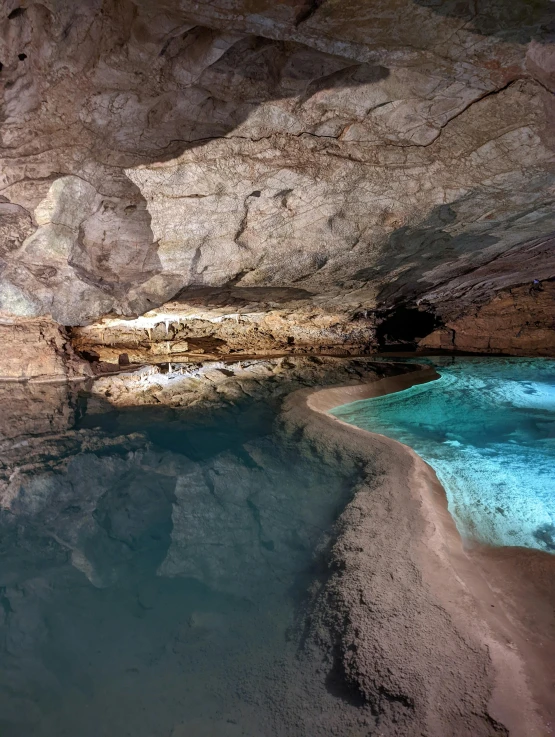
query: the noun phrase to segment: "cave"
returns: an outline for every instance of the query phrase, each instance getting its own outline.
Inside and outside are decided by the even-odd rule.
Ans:
[[[387,312],[378,324],[377,337],[379,348],[386,351],[393,351],[397,350],[412,351],[416,350],[418,342],[438,328],[441,324],[437,317],[432,313],[408,306],[401,305]]]
[[[555,494],[552,489],[555,378],[554,44],[555,4],[549,0],[359,0],[97,0],[4,1],[0,11],[0,726],[1,737],[91,737],[132,734],[136,737],[434,737],[537,737],[555,722],[554,671]]]

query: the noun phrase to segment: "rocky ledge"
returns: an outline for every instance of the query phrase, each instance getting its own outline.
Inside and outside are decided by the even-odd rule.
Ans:
[[[336,457],[342,465],[362,468],[353,498],[344,511],[327,546],[321,552],[321,581],[314,585],[305,634],[308,649],[326,652],[331,684],[355,703],[369,704],[377,716],[377,734],[396,737],[424,734],[430,737],[491,737],[495,735],[537,737],[549,734],[555,711],[552,684],[554,676],[555,630],[548,614],[555,599],[555,558],[546,553],[516,549],[491,550],[466,547],[447,509],[445,494],[432,469],[409,448],[393,440],[346,425],[325,412],[340,404],[394,391],[437,377],[433,370],[427,369],[359,386],[316,390],[306,388],[287,397],[281,414],[286,431],[327,457]]]
[[[75,333],[78,345],[112,359],[137,347],[157,361],[164,352],[220,354],[231,352],[301,350],[354,352],[426,340],[428,346],[513,353],[552,353],[554,253],[553,236],[554,4],[548,0],[487,0],[482,3],[421,0],[304,1],[218,0],[208,3],[144,0],[24,3],[6,0],[0,11],[0,317],[9,321],[46,317],[68,328],[98,324],[94,330]],[[198,289],[232,290],[226,312],[235,315],[234,298],[245,302],[237,329],[204,306],[193,320]],[[163,323],[169,311],[175,344],[166,351],[155,316]],[[283,290],[280,296],[252,297],[259,290]],[[117,323],[147,314],[144,323]],[[190,330],[175,328],[188,314]],[[184,313],[169,309],[176,297]],[[497,329],[508,309],[509,324]]]

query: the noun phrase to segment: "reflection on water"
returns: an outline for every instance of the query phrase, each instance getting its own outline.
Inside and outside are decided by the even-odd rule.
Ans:
[[[338,714],[338,700],[325,691],[324,676],[299,658],[295,625],[297,608],[310,579],[314,551],[347,499],[353,483],[344,474],[286,442],[273,431],[273,411],[261,401],[246,403],[209,415],[147,408],[81,416],[81,403],[63,387],[14,387],[3,390],[0,447],[0,736],[5,737],[248,737],[336,734],[332,714]]]
[[[434,468],[448,495],[449,507],[464,537],[495,545],[532,547],[555,553],[555,361],[547,359],[461,359],[432,360],[442,377],[437,381],[383,397],[356,402],[335,409],[331,413],[349,423],[396,439],[410,446]]]

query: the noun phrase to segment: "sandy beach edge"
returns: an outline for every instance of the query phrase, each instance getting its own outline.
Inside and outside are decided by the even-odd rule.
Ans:
[[[382,734],[475,737],[509,734],[514,737],[538,737],[554,734],[551,724],[548,664],[534,662],[534,653],[526,653],[527,632],[515,618],[519,606],[507,607],[503,576],[509,575],[514,600],[515,579],[511,569],[491,569],[499,560],[499,552],[465,547],[447,507],[445,492],[432,468],[410,448],[394,440],[354,427],[327,413],[331,408],[354,401],[384,395],[439,378],[434,368],[418,366],[412,372],[363,384],[296,391],[285,400],[281,416],[289,432],[300,432],[322,452],[340,457],[342,463],[364,464],[363,479],[339,521],[330,567],[331,575],[315,606],[340,608],[349,621],[346,629],[332,633],[342,654],[344,675],[382,715]],[[322,614],[321,626],[334,629],[329,614]],[[550,556],[540,554],[543,565],[551,566]]]

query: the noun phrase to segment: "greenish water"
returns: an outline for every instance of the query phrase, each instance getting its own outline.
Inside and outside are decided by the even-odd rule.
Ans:
[[[275,402],[250,398],[214,412],[143,408],[83,414],[72,422],[73,399],[57,395],[55,387],[39,388],[30,398],[16,385],[0,404],[0,587],[0,737],[311,737],[354,733],[360,712],[329,692],[326,671],[300,653],[300,609],[314,575],[314,552],[351,496],[351,471],[329,466],[274,430]],[[15,390],[22,391],[20,411],[13,407]],[[5,471],[16,457],[17,470]]]
[[[458,358],[431,360],[441,377],[436,381],[382,397],[355,402],[335,408],[331,413],[342,420],[361,428],[393,438],[411,447],[434,468],[447,493],[449,508],[463,537],[495,546],[523,546],[555,553],[555,361],[547,359],[486,359]]]

